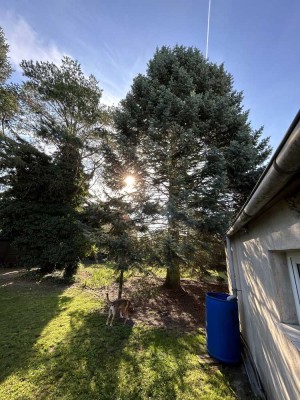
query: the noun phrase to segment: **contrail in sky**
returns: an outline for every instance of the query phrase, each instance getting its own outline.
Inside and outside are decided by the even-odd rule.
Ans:
[[[211,0],[209,0],[208,15],[207,33],[206,46],[206,53],[205,57],[207,60],[208,56],[208,47],[209,37],[210,21],[211,5]]]

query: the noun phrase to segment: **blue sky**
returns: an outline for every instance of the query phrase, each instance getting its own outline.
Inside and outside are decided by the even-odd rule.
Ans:
[[[87,74],[92,73],[97,77],[103,90],[103,100],[109,104],[115,104],[126,95],[136,74],[145,72],[148,61],[152,56],[157,46],[179,44],[198,47],[205,54],[208,4],[208,0],[33,0],[0,0],[0,25],[4,29],[11,48],[10,57],[16,71],[13,79],[21,80],[18,64],[23,59],[48,60],[58,62],[64,53],[79,60]],[[271,136],[271,145],[276,148],[296,114],[300,104],[300,47],[299,43],[300,31],[300,2],[296,0],[249,1],[227,0],[211,0],[211,25],[208,56],[211,61],[219,63],[224,62],[226,69],[234,76],[235,88],[244,91],[244,109],[250,109],[249,119],[254,129],[264,125],[264,136]]]

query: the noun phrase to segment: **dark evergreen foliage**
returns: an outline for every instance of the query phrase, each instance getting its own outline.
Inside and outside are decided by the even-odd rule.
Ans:
[[[74,273],[78,263],[78,259],[84,255],[87,247],[87,241],[80,226],[77,208],[85,194],[82,188],[79,188],[74,179],[74,161],[78,156],[78,150],[71,148],[65,149],[51,157],[46,155],[27,142],[20,139],[14,140],[1,137],[0,168],[7,173],[0,177],[0,184],[4,184],[8,189],[0,194],[0,232],[2,238],[10,240],[18,251],[20,265],[26,267],[40,267],[42,272],[50,272],[56,269],[64,269],[66,275]]]

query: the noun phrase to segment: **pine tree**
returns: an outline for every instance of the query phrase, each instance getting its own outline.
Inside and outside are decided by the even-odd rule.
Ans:
[[[60,65],[49,62],[22,61],[23,74],[27,79],[22,88],[21,98],[22,114],[18,126],[18,133],[23,132],[26,136],[31,135],[32,139],[52,146],[57,149],[64,145],[65,138],[76,138],[78,144],[80,143],[79,162],[83,165],[85,173],[85,182],[89,182],[94,179],[101,170],[102,158],[101,146],[103,138],[107,133],[107,128],[110,124],[110,110],[100,103],[102,92],[96,79],[93,75],[85,76],[78,61],[74,60],[69,57],[63,57]]]
[[[10,77],[13,71],[11,66],[9,62],[8,55],[9,47],[6,42],[4,32],[0,26],[0,117],[1,125],[0,136],[3,136],[11,118],[15,115],[18,110],[18,86],[13,84],[7,84],[6,82]]]
[[[160,220],[165,223],[166,231],[164,242],[164,263],[167,267],[166,286],[177,288],[180,284],[180,265],[185,262],[183,247],[190,230],[219,236],[223,234],[231,216],[239,207],[249,193],[261,170],[262,165],[269,154],[268,140],[260,140],[261,130],[254,132],[248,121],[248,113],[242,110],[243,95],[233,89],[233,77],[225,71],[224,66],[208,62],[197,49],[177,46],[172,49],[165,46],[157,50],[153,58],[149,63],[146,75],[139,75],[134,79],[131,89],[115,115],[116,135],[116,146],[129,170],[143,179],[149,196],[156,205],[155,210],[160,209]]]
[[[8,57],[9,46],[6,42],[5,36],[2,28],[0,26],[0,84],[3,84],[10,76],[12,72],[12,68],[9,62]]]

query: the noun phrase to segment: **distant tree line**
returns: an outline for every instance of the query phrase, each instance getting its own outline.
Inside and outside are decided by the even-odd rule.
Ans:
[[[8,48],[3,31],[0,31],[0,238],[9,240],[18,250],[20,266],[38,267],[45,273],[56,269],[63,270],[66,276],[74,275],[80,259],[102,252],[122,271],[133,265],[152,264],[166,267],[166,287],[180,287],[180,271],[184,268],[202,272],[222,259],[222,242],[226,228],[253,188],[271,151],[268,139],[261,139],[262,129],[253,130],[248,120],[248,112],[243,109],[243,94],[234,90],[232,76],[220,65],[210,62],[196,49],[179,46],[159,48],[149,62],[146,74],[136,76],[129,92],[115,109],[101,104],[102,93],[95,76],[85,76],[79,63],[65,56],[59,66],[49,62],[22,61],[21,66],[26,80],[20,85],[7,84],[12,72],[8,57]],[[124,183],[129,175],[132,179],[131,186]]]

